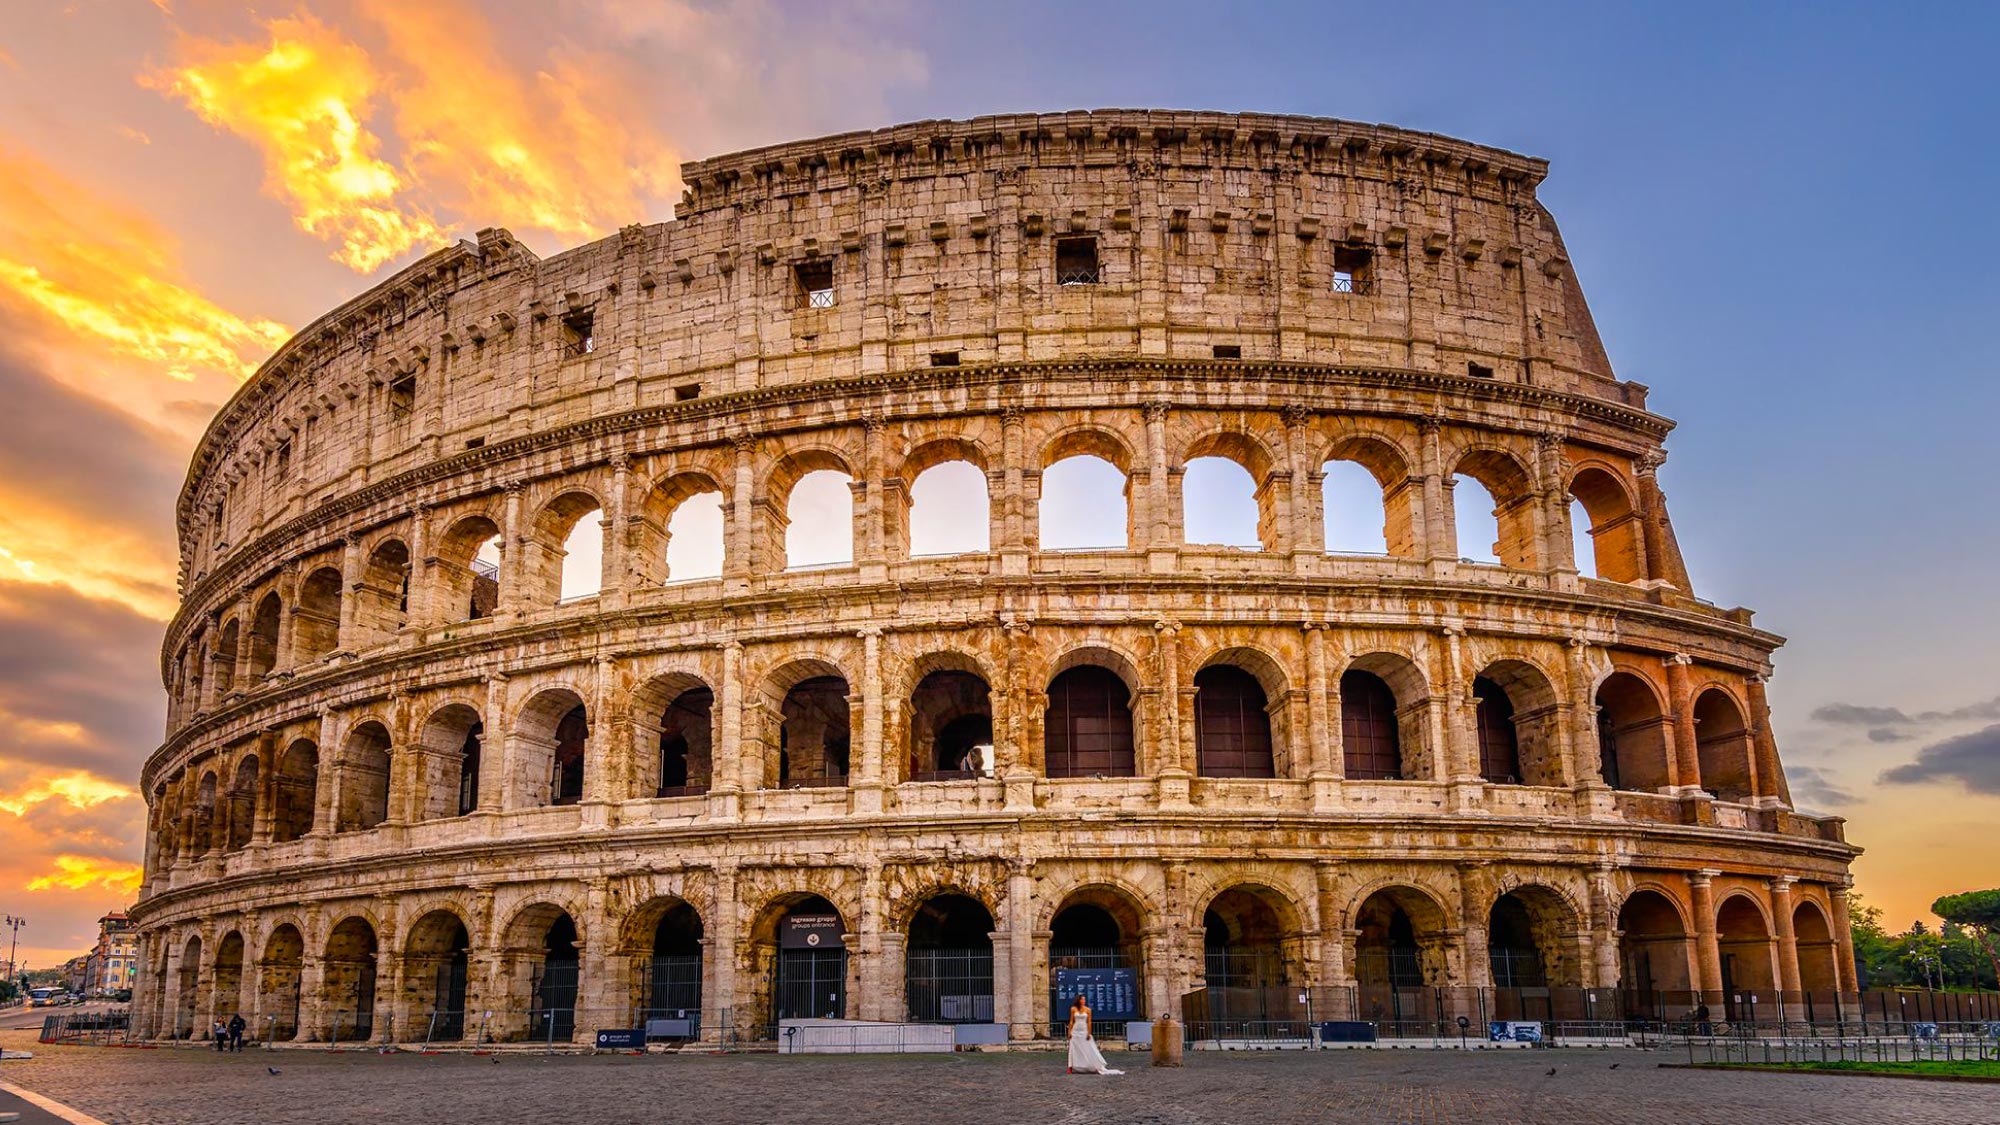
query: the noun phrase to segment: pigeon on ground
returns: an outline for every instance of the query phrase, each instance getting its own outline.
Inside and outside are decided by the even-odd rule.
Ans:
[[[1546,1074],[1549,1076],[1553,1076],[1557,1073],[1557,1069],[1554,1067],[1552,1067],[1547,1070]]]
[[[278,1068],[267,1065],[267,1073],[274,1076],[279,1074],[282,1072]]]
[[[1614,1062],[1610,1065],[1609,1069],[1615,1070],[1619,1068],[1619,1064]]]

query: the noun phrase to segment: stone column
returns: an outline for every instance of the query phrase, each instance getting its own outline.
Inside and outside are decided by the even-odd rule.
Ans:
[[[717,1034],[727,1027],[742,1026],[751,1020],[749,1013],[738,1012],[737,981],[740,934],[736,861],[727,859],[717,864],[712,873],[711,900],[713,917],[704,920],[704,952],[707,956],[707,977],[703,993],[704,1039]],[[709,1013],[715,1013],[714,1021],[707,1018]]]
[[[872,859],[861,864],[862,886],[858,927],[846,937],[850,958],[855,959],[852,976],[858,986],[846,999],[850,1019],[895,1021],[893,1011],[901,1006],[901,1001],[889,994],[899,989],[901,982],[888,979],[883,954],[883,921],[886,913],[881,864]]]
[[[851,781],[852,811],[858,815],[872,815],[882,812],[884,780],[884,688],[881,667],[881,629],[872,627],[858,631],[864,647],[861,692],[861,750],[859,767]]]
[[[1686,590],[1688,586],[1685,575],[1674,564],[1674,557],[1669,547],[1671,536],[1666,517],[1663,494],[1657,483],[1657,468],[1666,460],[1664,451],[1654,450],[1637,458],[1634,463],[1635,475],[1638,487],[1644,557],[1640,560],[1641,572],[1644,578]]]
[[[1461,981],[1470,987],[1489,988],[1494,986],[1490,960],[1490,907],[1492,896],[1485,862],[1474,861],[1457,864],[1460,886],[1460,910],[1463,917],[1464,966]]]
[[[1787,994],[1802,993],[1797,941],[1795,934],[1791,891],[1796,876],[1781,876],[1769,880],[1769,886],[1776,939],[1780,991]]]
[[[882,462],[884,420],[877,415],[863,418],[864,436],[863,465],[859,467],[860,479],[853,482],[853,491],[858,500],[861,529],[854,537],[854,558],[867,574],[882,576],[891,557],[902,557],[906,552],[907,543],[893,542],[889,530],[891,519],[888,496],[892,483]],[[894,522],[900,527],[903,523],[899,512]]]
[[[1284,407],[1286,458],[1291,475],[1288,482],[1290,507],[1286,547],[1295,557],[1316,559],[1325,554],[1325,533],[1318,489],[1324,477],[1319,465],[1309,460],[1311,410],[1295,402]]]
[[[482,725],[482,741],[476,799],[476,810],[482,814],[497,813],[502,809],[507,767],[507,743],[513,720],[510,711],[508,676],[500,672],[493,672],[486,677],[486,715]]]
[[[340,749],[335,740],[339,732],[332,710],[320,712],[316,741],[319,751],[314,793],[315,800],[312,835],[327,836],[336,829],[338,767],[340,756]]]
[[[579,985],[573,1042],[593,1043],[596,1028],[631,1027],[630,993],[623,975],[617,971],[617,919],[613,917],[607,877],[599,876],[587,880],[585,911],[581,929],[585,937],[579,950]]]
[[[1130,546],[1142,549],[1177,549],[1181,542],[1180,532],[1179,495],[1171,488],[1166,441],[1166,419],[1171,404],[1164,402],[1153,402],[1145,407],[1147,445],[1146,452],[1147,483],[1144,490],[1133,489],[1132,498],[1132,518],[1137,529],[1136,541]]]
[[[731,638],[722,644],[721,679],[719,694],[719,728],[713,751],[707,815],[712,819],[730,820],[738,816],[744,771],[742,763],[744,697],[741,642]]]
[[[1341,860],[1323,859],[1315,863],[1316,894],[1321,948],[1319,957],[1320,971],[1319,986],[1323,988],[1349,988],[1355,984],[1347,954],[1348,933],[1340,896]]]
[[[1306,704],[1307,708],[1305,773],[1311,784],[1315,812],[1330,811],[1338,805],[1340,781],[1344,775],[1337,707],[1337,688],[1333,685],[1327,655],[1326,622],[1308,621],[1301,624],[1305,634],[1307,665]],[[1295,740],[1299,729],[1294,723],[1293,730]]]
[[[280,599],[280,609],[278,629],[271,669],[266,678],[277,673],[290,671],[296,664],[295,656],[297,621],[300,610],[299,597],[299,570],[297,562],[286,564],[279,577],[277,587]],[[250,685],[240,684],[246,688]]]
[[[1835,950],[1834,961],[1839,992],[1847,993],[1858,991],[1853,947],[1850,897],[1851,883],[1843,882],[1830,885],[1829,893],[1833,914],[1832,925]]]
[[[1575,540],[1575,531],[1569,520],[1569,494],[1565,486],[1564,436],[1556,431],[1536,435],[1536,485],[1542,497],[1540,549],[1545,568],[1553,573],[1558,589],[1574,589],[1578,574],[1576,556],[1583,548]]]
[[[1185,805],[1188,799],[1188,779],[1193,773],[1194,756],[1181,722],[1181,684],[1178,637],[1181,627],[1179,621],[1163,620],[1155,623],[1155,644],[1157,688],[1155,713],[1152,717],[1154,733],[1146,762],[1139,763],[1140,774],[1150,772],[1159,778],[1159,799],[1162,807]]]
[[[1677,653],[1665,658],[1670,700],[1673,752],[1670,759],[1673,775],[1672,784],[1682,791],[1699,790],[1701,786],[1698,746],[1689,669],[1694,660],[1686,653]]]
[[[614,474],[603,522],[603,547],[601,563],[600,605],[621,606],[631,584],[629,559],[630,456],[620,451],[609,460]]]
[[[1722,986],[1721,956],[1718,939],[1716,914],[1711,880],[1721,873],[1718,869],[1704,869],[1688,876],[1695,927],[1697,986],[1706,1001],[1720,1003]]]
[[[755,568],[783,570],[782,558],[772,567],[769,560],[755,559],[756,539],[753,529],[755,497],[754,459],[756,440],[748,435],[732,438],[733,472],[729,500],[723,575],[729,588],[738,590],[747,585]]]
[[[499,583],[500,587],[495,616],[509,620],[522,612],[524,604],[520,587],[524,577],[528,535],[522,521],[522,483],[517,480],[505,484],[504,520]]]
[[[1458,553],[1455,549],[1455,527],[1446,493],[1448,485],[1445,481],[1440,446],[1441,423],[1436,418],[1427,418],[1420,421],[1421,444],[1419,454],[1419,470],[1422,480],[1421,511],[1426,536],[1422,556],[1434,563],[1455,561]]]
[[[632,735],[623,692],[619,689],[616,664],[611,656],[601,655],[595,662],[595,681],[589,714],[592,720],[585,752],[585,780],[583,797],[585,804],[599,806],[595,810],[585,809],[586,827],[606,827],[608,811],[603,806],[630,796],[630,787],[621,781],[632,752]]]
[[[300,1041],[325,1041],[329,1027],[328,1007],[325,996],[325,961],[314,945],[316,932],[304,935],[307,943],[301,959],[298,1025],[295,1040]]]
[[[339,608],[338,633],[335,648],[343,650],[354,650],[362,647],[357,636],[355,622],[357,603],[362,592],[362,562],[359,533],[349,532],[343,539],[342,564],[342,597]]]
[[[1033,548],[1030,533],[1031,520],[1027,509],[1025,479],[1027,464],[1023,431],[1025,412],[1021,407],[1009,405],[1001,410],[1002,432],[1001,464],[998,474],[998,517],[990,534],[990,548],[1002,557],[1001,573],[1027,574],[1027,556]],[[989,473],[989,482],[997,474]]]
[[[1753,727],[1756,795],[1767,802],[1774,801],[1786,808],[1792,807],[1792,799],[1779,757],[1772,725],[1766,686],[1767,676],[1753,674],[1745,679]]]
[[[429,505],[420,503],[409,508],[411,531],[408,588],[404,626],[431,624],[437,578],[437,560],[431,552],[431,513]]]
[[[1032,860],[1017,858],[1010,862],[1007,893],[1008,939],[1005,957],[1009,964],[1009,1036],[1010,1040],[1034,1039],[1035,1025],[1039,1020],[1034,993],[1034,949],[1036,906],[1033,897]]]
[[[1590,897],[1592,916],[1592,948],[1595,979],[1589,986],[1600,988],[1615,988],[1621,983],[1622,971],[1620,951],[1621,932],[1617,928],[1617,916],[1613,906],[1612,880],[1614,868],[1610,862],[1601,862],[1593,869],[1590,879]]]

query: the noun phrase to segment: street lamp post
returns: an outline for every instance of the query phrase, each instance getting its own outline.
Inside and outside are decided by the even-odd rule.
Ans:
[[[15,980],[22,981],[24,975],[20,973],[17,960],[18,942],[18,930],[28,922],[25,918],[7,914],[4,919],[4,924],[9,927],[12,932],[10,943],[10,953],[8,961],[9,973]]]

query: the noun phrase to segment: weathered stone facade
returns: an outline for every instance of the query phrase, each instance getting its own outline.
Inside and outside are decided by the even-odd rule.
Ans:
[[[991,1017],[1027,1037],[1047,1023],[1051,941],[1066,907],[1094,906],[1155,1013],[1201,982],[1216,948],[1256,930],[1285,988],[1369,983],[1401,951],[1429,986],[1493,984],[1491,925],[1503,897],[1525,910],[1545,983],[1593,988],[1683,987],[1786,990],[1852,989],[1841,822],[1792,812],[1761,686],[1779,638],[1693,597],[1654,474],[1669,424],[1611,372],[1551,215],[1535,200],[1544,162],[1430,135],[1318,119],[1120,111],[930,122],[693,162],[680,216],[542,260],[497,229],[426,257],[301,331],[224,409],[199,447],[180,505],[185,600],[163,646],[169,735],[143,772],[152,817],[142,901],[141,1027],[165,1036],[236,1009],[284,1034],[419,1037],[438,1007],[494,1012],[493,1035],[527,1035],[557,947],[576,949],[577,1006],[608,1027],[647,1006],[670,915],[698,969],[696,1005],[744,1028],[770,1023],[781,916],[813,895],[841,917],[848,1016],[902,1019],[913,926],[937,894],[983,907],[991,946]],[[1042,470],[1087,453],[1127,478],[1126,547],[1088,552],[1038,549]],[[910,486],[927,468],[964,460],[989,482],[990,549],[947,558],[910,556]],[[1182,472],[1206,455],[1235,460],[1255,480],[1260,550],[1184,543]],[[788,571],[784,538],[791,487],[817,469],[853,478],[854,562]],[[1359,461],[1381,486],[1386,557],[1328,554],[1319,479],[1330,461]],[[679,582],[666,565],[675,510],[705,492],[723,498],[722,575]],[[1499,566],[1464,563],[1454,537],[1453,482],[1475,478],[1496,498]],[[599,593],[560,598],[565,539],[593,511],[606,531]],[[1571,546],[1587,529],[1600,578],[1579,577]],[[966,737],[991,742],[992,768],[955,754]]]

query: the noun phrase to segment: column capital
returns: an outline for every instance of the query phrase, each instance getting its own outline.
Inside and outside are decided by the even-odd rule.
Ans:
[[[1692,873],[1687,876],[1691,887],[1699,889],[1705,889],[1711,886],[1713,879],[1723,874],[1719,869],[1705,868]]]
[[[1691,654],[1677,652],[1666,657],[1664,663],[1670,666],[1688,667],[1695,663],[1694,658]]]
[[[1149,423],[1164,421],[1173,404],[1167,401],[1154,401],[1146,404],[1144,408],[1146,418]]]
[[[1289,428],[1299,428],[1309,423],[1316,414],[1313,410],[1299,403],[1289,403],[1283,407],[1281,414],[1285,424]]]
[[[1773,877],[1768,880],[1769,888],[1774,895],[1789,895],[1794,884],[1798,882],[1798,876],[1786,874]]]
[[[524,491],[525,483],[522,479],[515,478],[502,483],[502,489],[511,498],[519,495]]]
[[[1668,459],[1665,449],[1655,448],[1645,451],[1634,460],[1634,466],[1636,474],[1642,477],[1649,477],[1654,475],[1659,467]]]
[[[745,433],[733,435],[727,439],[733,451],[739,454],[747,454],[754,453],[758,442],[757,436]]]

